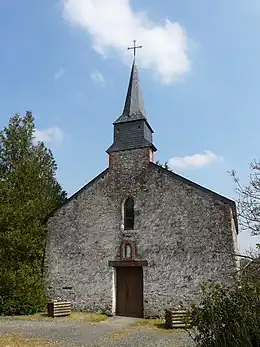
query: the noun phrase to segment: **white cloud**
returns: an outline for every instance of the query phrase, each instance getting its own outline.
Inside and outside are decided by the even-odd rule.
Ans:
[[[103,73],[98,72],[100,71],[96,71],[92,73],[91,74],[90,76],[93,82],[99,84],[106,84],[106,80],[102,74]]]
[[[205,150],[204,153],[200,154],[196,154],[188,156],[180,157],[172,157],[168,162],[169,166],[173,169],[179,169],[195,167],[198,168],[211,164],[218,161],[222,161],[224,159],[220,156],[219,156],[208,150]]]
[[[64,141],[65,135],[62,129],[58,127],[53,127],[45,129],[42,130],[36,129],[34,134],[36,142],[37,141],[42,141],[47,144],[60,143]]]
[[[54,80],[57,80],[63,77],[65,70],[63,67],[60,67],[54,75]]]
[[[126,48],[130,45],[133,39],[138,39],[138,44],[141,43],[145,48],[138,50],[138,64],[142,67],[152,69],[161,82],[167,84],[177,80],[190,69],[190,62],[188,58],[188,41],[187,36],[183,28],[177,22],[173,22],[169,19],[165,19],[164,23],[158,25],[152,21],[145,12],[134,12],[130,4],[130,0],[64,0],[64,17],[71,23],[81,27],[87,31],[91,36],[93,43],[93,49],[104,56],[112,50],[124,61],[129,54]]]

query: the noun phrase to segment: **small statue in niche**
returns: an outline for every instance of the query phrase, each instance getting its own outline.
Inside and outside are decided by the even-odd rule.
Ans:
[[[125,247],[125,257],[128,258],[132,258],[132,250],[130,245],[128,243]]]
[[[135,244],[133,241],[125,240],[121,243],[121,259],[135,259],[136,255],[136,251]]]

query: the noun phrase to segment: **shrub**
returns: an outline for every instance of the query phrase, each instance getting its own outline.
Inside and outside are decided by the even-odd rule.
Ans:
[[[202,288],[202,297],[199,305],[193,305],[191,312],[191,324],[194,329],[194,339],[197,345],[203,347],[260,347],[260,282],[258,278],[253,280],[245,280],[241,283],[235,284],[232,288],[222,284],[211,282],[206,283]]]
[[[28,314],[33,314],[43,310],[46,306],[47,300],[42,277],[40,264],[27,264],[21,263],[15,269],[8,266],[1,268],[0,273],[1,280],[0,299],[0,313],[7,315]]]

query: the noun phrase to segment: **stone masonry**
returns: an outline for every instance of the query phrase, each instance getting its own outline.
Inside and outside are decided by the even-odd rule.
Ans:
[[[120,150],[121,141],[116,143],[116,150],[109,152],[109,167],[64,203],[50,218],[48,224],[48,238],[45,257],[45,272],[46,284],[50,298],[61,297],[70,301],[75,309],[115,314],[116,305],[115,269],[109,265],[109,261],[120,260],[120,243],[127,238],[136,244],[136,259],[147,260],[147,266],[143,266],[143,294],[144,316],[161,316],[166,308],[176,306],[181,302],[185,305],[189,305],[198,297],[201,282],[212,279],[230,283],[232,275],[237,265],[232,253],[237,252],[237,232],[236,211],[234,202],[188,180],[153,163],[152,154],[156,149],[145,140],[135,149],[133,138],[124,144],[124,149]],[[121,230],[123,202],[129,197],[133,197],[135,204],[135,223],[134,230]],[[142,113],[139,122],[147,122]],[[131,143],[131,148],[125,149],[127,143]]]
[[[176,175],[150,162],[147,149],[130,150],[127,154],[118,152],[113,154],[111,171],[106,170],[90,184],[60,208],[49,220],[49,237],[46,252],[46,274],[50,296],[54,297],[59,296],[71,301],[75,309],[114,313],[114,269],[108,266],[109,261],[119,259],[121,240],[125,237],[136,241],[137,259],[147,259],[149,265],[144,268],[144,316],[161,315],[166,308],[176,305],[181,301],[189,305],[199,292],[201,282],[207,279],[229,281],[229,275],[235,267],[234,260],[231,254],[236,251],[236,233],[232,208],[226,200],[187,181],[182,180]],[[131,195],[135,202],[135,231],[120,231],[123,200]]]

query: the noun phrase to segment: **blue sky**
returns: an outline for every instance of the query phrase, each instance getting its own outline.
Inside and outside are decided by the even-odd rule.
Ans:
[[[158,149],[156,158],[162,162],[169,160],[175,171],[196,182],[230,198],[235,198],[234,185],[227,171],[235,168],[243,183],[247,183],[248,163],[259,156],[260,101],[259,94],[260,70],[259,66],[260,56],[259,34],[260,30],[260,5],[258,0],[220,0],[216,1],[200,0],[166,0],[162,1],[134,0],[70,0],[64,1],[0,0],[0,87],[1,101],[0,128],[6,125],[10,116],[16,112],[21,114],[30,109],[36,118],[37,137],[43,139],[53,151],[59,168],[58,179],[70,195],[95,176],[107,166],[108,158],[105,152],[112,142],[112,123],[121,114],[127,87],[131,57],[126,49],[135,38],[144,46],[138,54],[137,60],[148,119],[154,130],[154,143]],[[244,234],[239,237],[243,248],[255,241]]]

